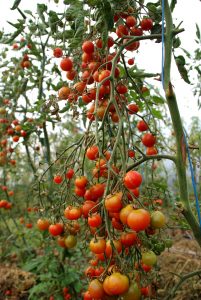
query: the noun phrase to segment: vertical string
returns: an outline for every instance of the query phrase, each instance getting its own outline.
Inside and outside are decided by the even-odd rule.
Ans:
[[[194,192],[194,194],[196,202],[196,209],[198,217],[198,219],[200,227],[201,229],[201,215],[199,202],[197,189],[196,186],[196,182],[194,172],[193,166],[190,154],[190,151],[188,146],[186,134],[184,130],[183,129],[185,143],[186,147],[190,169],[192,184]]]
[[[165,7],[164,0],[162,0],[162,63],[161,78],[163,89],[164,87],[164,35],[165,27],[164,29],[165,17]]]

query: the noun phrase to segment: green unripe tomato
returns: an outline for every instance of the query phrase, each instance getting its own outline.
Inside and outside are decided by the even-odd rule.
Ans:
[[[154,211],[151,215],[151,227],[154,229],[159,229],[163,227],[164,227],[165,223],[166,223],[165,216],[161,211]]]
[[[150,251],[142,253],[142,259],[141,259],[143,264],[150,266],[152,266],[157,262],[157,258],[156,254],[152,251]]]
[[[75,236],[74,235],[70,235],[66,237],[64,242],[65,242],[66,247],[70,249],[75,247],[77,243],[77,240]]]
[[[122,295],[122,300],[140,300],[141,298],[141,291],[138,286],[137,283],[133,282],[135,283],[132,282],[131,283],[128,290],[125,294]]]
[[[166,239],[165,241],[165,245],[167,248],[171,248],[173,244],[173,241],[170,239]]]

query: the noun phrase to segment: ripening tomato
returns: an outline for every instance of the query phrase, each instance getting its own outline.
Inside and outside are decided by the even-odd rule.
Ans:
[[[12,140],[13,138],[13,142],[18,142],[19,140],[19,136],[15,135],[16,136],[13,136]]]
[[[96,254],[104,253],[104,252],[106,248],[106,243],[105,239],[100,238],[102,239],[93,238],[90,242],[89,247],[91,251],[92,252]]]
[[[62,100],[67,100],[69,96],[71,91],[69,87],[65,86],[64,86],[59,90],[58,95],[59,99]]]
[[[83,300],[93,300],[92,296],[90,295],[89,291],[86,291],[83,296]]]
[[[70,168],[66,173],[65,176],[67,179],[72,179],[72,178],[74,175],[74,170]]]
[[[60,247],[65,248],[66,248],[65,241],[65,237],[59,236],[57,239],[57,243]]]
[[[142,139],[141,139],[144,146],[149,147],[153,147],[156,142],[156,138],[153,134],[149,133],[145,133],[147,134],[143,135]]]
[[[60,175],[56,175],[55,177],[54,175],[53,181],[57,184],[61,184],[63,180],[63,177]]]
[[[129,114],[134,114],[138,112],[139,110],[139,106],[138,105],[134,103],[130,103],[128,106]]]
[[[104,297],[104,293],[103,284],[97,279],[92,280],[89,284],[88,289],[89,293],[92,297],[92,299],[102,299],[103,295]]]
[[[102,219],[100,215],[101,214],[96,213],[88,217],[88,225],[92,227],[99,227],[102,223]]]
[[[127,225],[133,230],[137,232],[140,231],[145,230],[150,224],[151,219],[150,215],[148,211],[144,209],[137,209],[132,211],[131,211],[129,215],[128,216],[127,221]]]
[[[162,206],[163,202],[163,200],[161,199],[157,199],[153,201],[153,203],[158,205]]]
[[[118,272],[115,272],[110,275],[106,277],[103,283],[103,287],[105,292],[109,295],[120,295],[128,291],[129,287],[129,278],[125,275],[122,274]]]
[[[121,210],[119,215],[120,219],[123,224],[127,224],[127,219],[129,214],[133,209],[132,205],[130,204],[128,205],[127,205],[123,208]]]
[[[140,186],[142,182],[142,177],[140,173],[136,171],[132,171],[132,170],[128,172],[127,172],[125,176],[124,177],[124,185],[129,189],[134,189]]]
[[[111,71],[107,70],[103,70],[102,72],[101,70],[101,74],[100,72],[98,79],[99,77],[99,82],[101,82],[105,79],[109,77],[110,77]],[[108,80],[110,79],[106,80],[101,84],[104,86],[110,85],[110,80]]]
[[[86,153],[86,157],[90,160],[96,160],[98,157],[99,151],[98,146],[95,145],[91,146],[91,147],[87,149]]]
[[[58,47],[54,49],[53,52],[53,56],[57,58],[59,58],[63,56],[63,52],[61,48]]]
[[[50,224],[48,220],[46,219],[38,219],[37,224],[38,229],[42,231],[47,230],[49,228]]]
[[[141,25],[142,30],[147,31],[151,30],[153,26],[153,20],[150,18],[143,18],[140,23],[140,27]]]
[[[78,207],[68,206],[67,206],[64,212],[64,216],[69,220],[76,220],[80,218],[82,214],[82,209]]]
[[[148,266],[152,266],[156,264],[157,260],[157,258],[156,254],[152,251],[150,249],[150,251],[142,253],[142,260],[141,258],[142,263]]]
[[[65,57],[61,60],[60,65],[61,69],[64,71],[71,71],[72,67],[73,69],[73,64],[72,60],[68,57]]]
[[[123,196],[122,192],[118,192],[113,195],[108,195],[105,200],[105,206],[107,210],[107,211],[112,212],[119,212],[122,207],[122,194]]]
[[[166,222],[166,220],[164,214],[160,211],[154,211],[151,215],[151,227],[154,229],[158,229],[164,227],[164,226]]]
[[[155,147],[147,147],[146,150],[146,155],[150,156],[155,155],[159,152],[158,151]]]
[[[92,54],[94,51],[94,46],[93,42],[89,41],[85,41],[82,45],[82,51],[88,54]]]
[[[63,232],[64,226],[63,228],[63,224],[59,223],[55,223],[57,224],[52,224],[50,225],[48,231],[49,229],[49,233],[53,236],[57,236],[59,235]]]
[[[122,233],[121,238],[121,242],[123,246],[128,247],[132,246],[133,245],[137,242],[137,236],[136,232],[130,232],[128,233]]]
[[[122,249],[122,244],[120,240],[113,240],[112,243],[109,239],[106,243],[106,246],[105,253],[107,257],[112,257],[110,256],[115,255],[115,251],[114,253],[113,248],[111,244],[111,242],[118,253],[121,253]]]
[[[75,186],[81,189],[85,188],[88,182],[88,178],[87,180],[86,176],[81,176],[76,178],[74,184],[75,182]]]
[[[148,130],[149,129],[148,125],[144,120],[140,120],[139,122],[138,120],[137,126],[138,130],[142,132]]]

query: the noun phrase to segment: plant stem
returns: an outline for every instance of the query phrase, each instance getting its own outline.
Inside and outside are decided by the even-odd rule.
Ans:
[[[184,139],[183,127],[175,95],[173,91],[171,83],[169,83],[169,88],[166,92],[166,97],[172,121],[175,134],[176,142],[177,153],[176,158],[176,166],[178,178],[180,195],[180,200],[182,204],[182,212],[187,221],[190,226],[197,241],[201,248],[201,230],[197,221],[191,209],[189,201],[188,192],[186,172],[186,149]]]

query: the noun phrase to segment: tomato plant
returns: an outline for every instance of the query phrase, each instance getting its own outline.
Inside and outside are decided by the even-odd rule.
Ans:
[[[37,15],[27,10],[21,11],[21,1],[14,1],[12,9],[19,12],[21,20],[9,24],[15,28],[13,34],[0,33],[1,43],[7,45],[1,52],[2,72],[2,84],[0,100],[0,165],[2,169],[0,181],[1,189],[0,211],[3,225],[11,234],[9,221],[22,233],[18,235],[25,244],[24,231],[34,232],[36,226],[46,245],[40,245],[44,257],[48,251],[47,243],[54,243],[63,255],[51,250],[60,264],[56,273],[65,270],[66,256],[76,253],[76,249],[80,247],[86,264],[93,260],[93,265],[87,265],[81,278],[84,286],[84,299],[139,299],[149,295],[157,267],[157,256],[169,246],[166,225],[175,218],[167,218],[164,205],[170,198],[168,188],[163,186],[163,175],[158,176],[157,169],[161,161],[167,159],[174,163],[177,170],[179,189],[178,193],[182,203],[179,207],[179,212],[171,207],[173,214],[183,213],[197,240],[201,245],[201,235],[198,223],[190,208],[185,163],[186,151],[183,128],[176,99],[170,79],[170,71],[172,52],[178,65],[180,60],[180,74],[188,81],[185,69],[185,59],[175,55],[180,39],[176,36],[184,30],[173,22],[171,12],[176,4],[174,0],[171,5],[165,0],[165,13],[162,14],[160,3],[129,1],[74,1],[64,1],[55,5],[53,10],[43,3],[37,4]],[[143,52],[143,45],[147,39],[159,46],[162,42],[165,49],[164,73],[148,73],[140,68],[137,54]],[[161,126],[166,126],[165,118],[167,106],[169,110],[176,141],[174,147],[168,147]],[[158,93],[162,79],[166,100]],[[71,295],[65,283],[63,298],[69,299]],[[81,298],[80,289],[74,293],[75,300]],[[11,214],[18,213],[18,208],[20,212],[17,223]],[[16,201],[21,188],[23,201]],[[56,297],[51,290],[47,297]],[[136,265],[138,277],[133,272]]]

